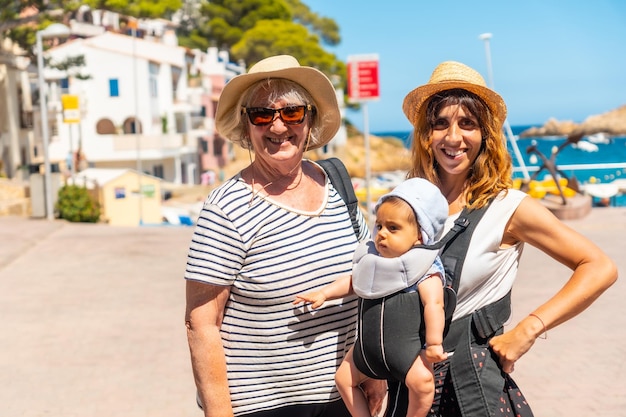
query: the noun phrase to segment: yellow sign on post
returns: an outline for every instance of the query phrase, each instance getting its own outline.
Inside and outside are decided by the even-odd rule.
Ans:
[[[61,98],[63,110],[63,123],[80,123],[79,97],[77,95],[63,94]]]

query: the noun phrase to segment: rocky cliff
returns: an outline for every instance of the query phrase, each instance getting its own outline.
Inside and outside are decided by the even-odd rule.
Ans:
[[[534,127],[526,130],[520,133],[520,137],[544,136],[572,136],[587,135],[602,132],[612,135],[626,135],[626,105],[610,111],[603,114],[590,116],[581,123],[576,123],[572,121],[559,121],[553,118],[549,119],[542,127]]]

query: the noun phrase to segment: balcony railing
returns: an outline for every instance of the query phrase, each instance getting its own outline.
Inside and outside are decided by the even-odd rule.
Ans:
[[[197,145],[197,136],[202,136],[203,131],[190,131],[190,132],[179,134],[161,134],[155,135],[133,134],[109,135],[103,135],[102,139],[108,136],[112,141],[114,151],[120,152],[137,149],[138,145],[143,150],[152,150],[156,151],[163,150],[173,150],[185,147],[195,148]],[[139,140],[139,145],[136,141]]]

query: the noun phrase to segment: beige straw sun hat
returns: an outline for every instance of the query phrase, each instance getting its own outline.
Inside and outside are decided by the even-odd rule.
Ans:
[[[239,142],[243,139],[236,137],[235,130],[226,126],[225,121],[232,112],[238,112],[242,110],[236,107],[242,94],[251,86],[258,81],[273,78],[280,78],[290,80],[302,86],[312,96],[316,110],[323,122],[315,142],[311,142],[308,149],[315,149],[325,145],[334,137],[341,124],[341,117],[335,90],[331,82],[325,74],[315,68],[301,65],[293,56],[285,55],[279,55],[264,59],[253,65],[247,73],[236,76],[228,82],[221,93],[216,112],[216,129],[220,134],[234,142]]]
[[[500,95],[488,88],[482,76],[475,70],[461,63],[453,61],[447,61],[438,65],[433,72],[428,83],[414,89],[405,98],[403,104],[403,110],[407,118],[414,126],[417,125],[420,113],[426,109],[422,107],[428,100],[433,95],[446,90],[457,89],[463,89],[475,94],[483,100],[500,123],[504,122],[507,113],[506,104]]]

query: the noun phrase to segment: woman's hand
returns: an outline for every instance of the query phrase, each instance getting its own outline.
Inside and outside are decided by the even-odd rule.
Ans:
[[[502,368],[504,372],[509,373],[513,372],[515,362],[521,358],[531,348],[539,334],[543,332],[543,325],[537,326],[538,320],[531,317],[527,317],[511,330],[501,335],[493,337],[489,343],[492,349],[498,357]]]

